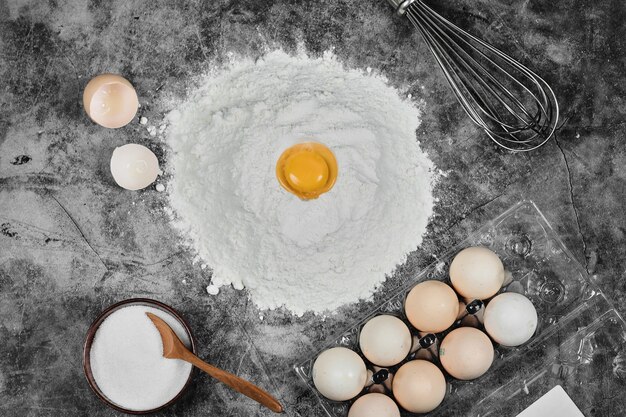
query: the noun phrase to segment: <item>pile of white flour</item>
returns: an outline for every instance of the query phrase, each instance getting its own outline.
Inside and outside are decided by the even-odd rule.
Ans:
[[[418,110],[380,77],[355,70],[348,70],[330,54],[318,59],[288,55],[278,50],[256,61],[239,60],[219,74],[208,76],[183,105],[169,115],[170,127],[168,142],[173,152],[168,163],[173,175],[170,187],[171,204],[177,214],[177,225],[189,238],[198,254],[213,270],[212,283],[217,286],[231,284],[238,289],[246,287],[252,300],[261,308],[285,307],[299,316],[306,311],[323,312],[369,297],[379,284],[420,244],[432,211],[433,199],[431,192],[434,166],[419,147],[415,133],[420,121]],[[316,200],[303,201],[281,188],[275,176],[275,163],[284,149],[301,141],[318,141],[330,147],[338,160],[339,176],[333,189]]]

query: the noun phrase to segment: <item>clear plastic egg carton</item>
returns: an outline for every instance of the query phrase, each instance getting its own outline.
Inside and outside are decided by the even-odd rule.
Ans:
[[[545,351],[538,365],[526,364],[518,369],[514,378],[496,389],[483,399],[479,399],[472,415],[483,417],[492,416],[515,416],[521,412],[554,387],[561,386],[585,416],[593,417],[610,416],[621,416],[626,414],[626,397],[623,393],[626,389],[626,331],[624,322],[615,310],[610,310],[590,324],[578,330],[556,348]]]
[[[493,414],[493,409],[503,409],[513,396],[526,395],[528,380],[537,381],[542,378],[528,379],[525,374],[535,372],[543,366],[547,368],[546,375],[563,367],[560,354],[577,351],[573,347],[584,332],[591,331],[591,326],[597,326],[607,332],[618,328],[616,335],[609,339],[610,347],[604,347],[617,355],[626,337],[626,325],[600,291],[591,283],[585,270],[565,247],[545,218],[532,201],[522,201],[483,226],[458,245],[438,257],[439,261],[432,264],[417,274],[414,280],[329,343],[322,347],[313,355],[294,366],[294,370],[316,395],[329,417],[346,417],[353,401],[335,402],[322,397],[314,387],[311,371],[316,357],[324,350],[337,346],[347,347],[361,354],[358,344],[359,331],[368,320],[380,314],[390,314],[402,318],[413,333],[418,334],[406,319],[403,308],[406,295],[418,283],[425,280],[437,279],[450,284],[448,273],[450,262],[461,249],[471,246],[485,246],[498,254],[504,264],[507,277],[501,292],[511,291],[523,294],[532,301],[537,311],[539,321],[535,335],[524,345],[512,348],[494,344],[495,352],[494,362],[486,374],[472,381],[462,381],[446,376],[448,387],[443,403],[428,416],[470,415],[481,416],[493,415],[516,415],[511,413]],[[404,361],[390,369],[393,373],[405,362],[415,358],[412,353]],[[624,356],[622,365],[626,370],[626,353],[619,353]],[[363,357],[368,369],[373,369],[373,365]],[[620,401],[626,403],[626,396],[618,396]],[[404,416],[414,415],[403,410]],[[613,321],[605,320],[608,314]]]

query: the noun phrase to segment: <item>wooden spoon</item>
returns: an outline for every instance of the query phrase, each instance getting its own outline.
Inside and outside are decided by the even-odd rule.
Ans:
[[[149,312],[145,312],[155,325],[161,336],[163,344],[163,357],[171,359],[179,359],[190,363],[228,386],[236,391],[245,395],[273,411],[281,414],[284,410],[281,404],[273,397],[265,391],[251,383],[237,376],[208,364],[189,351],[167,323],[157,316]]]

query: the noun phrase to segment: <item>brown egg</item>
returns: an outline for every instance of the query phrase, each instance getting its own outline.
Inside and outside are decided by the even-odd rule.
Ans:
[[[417,284],[409,293],[405,301],[405,312],[408,319],[414,327],[421,331],[436,333],[444,331],[454,323],[458,314],[459,304],[458,297],[452,288],[443,282],[435,280],[430,280]]]
[[[83,103],[85,111],[94,122],[104,127],[111,128],[117,128],[125,126],[132,121],[138,109],[139,104],[137,95],[135,89],[129,81],[119,75],[111,74],[102,74],[91,79],[85,88],[83,95]]]
[[[414,413],[426,413],[431,411],[438,407],[445,397],[446,389],[446,382],[443,374],[438,367],[430,362],[423,360],[413,360],[400,367],[395,376],[393,382],[393,393],[396,400],[405,410]]]
[[[471,380],[479,377],[485,373],[490,367],[494,358],[494,351],[492,343],[488,336],[478,329],[471,327],[462,327],[454,330],[447,335],[440,344],[439,355],[441,364],[448,373],[455,378],[463,380]]]
[[[490,298],[497,293],[502,286],[504,281],[504,268],[502,263],[497,254],[486,248],[482,247],[469,247],[459,252],[455,257],[451,263],[449,273],[452,284],[455,290],[462,296],[471,299],[478,299],[482,300]]]

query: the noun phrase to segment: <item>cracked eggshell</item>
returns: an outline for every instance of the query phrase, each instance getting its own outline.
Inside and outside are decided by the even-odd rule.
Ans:
[[[137,144],[129,144],[115,148],[111,157],[110,164],[111,173],[116,183],[121,187],[130,190],[139,190],[147,187],[155,181],[159,173],[159,166],[158,161],[154,153],[144,146]]]
[[[112,74],[101,74],[91,79],[86,86],[83,93],[83,102],[84,108],[89,117],[96,123],[107,128],[119,128],[124,126],[131,122],[135,116],[139,106],[138,97],[134,88],[131,83],[120,75]]]

